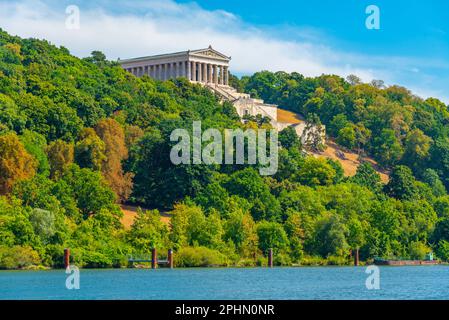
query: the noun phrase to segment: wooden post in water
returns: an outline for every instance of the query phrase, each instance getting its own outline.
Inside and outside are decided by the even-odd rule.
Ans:
[[[151,263],[152,269],[156,269],[157,267],[157,252],[156,248],[153,248],[151,252],[152,252],[152,258]]]
[[[273,266],[273,249],[271,248],[269,248],[268,253],[268,267],[272,268]]]
[[[69,248],[65,248],[64,251],[64,266],[66,270],[70,265],[70,250]]]
[[[174,250],[170,249],[168,251],[167,259],[168,263],[168,267],[171,269],[173,269],[173,251]]]
[[[359,266],[359,250],[358,248],[354,250],[353,249],[354,262],[354,266]]]

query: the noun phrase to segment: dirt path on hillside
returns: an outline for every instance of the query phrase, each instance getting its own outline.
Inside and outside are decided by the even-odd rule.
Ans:
[[[343,168],[346,176],[351,176],[355,175],[358,167],[361,163],[357,154],[353,152],[345,150],[337,145],[334,141],[329,140],[325,142],[327,146],[326,150],[320,153],[314,153],[315,156],[320,157],[324,157],[339,161]],[[383,183],[387,183],[389,179],[388,172],[380,168],[376,161],[371,158],[367,157],[363,157],[363,162],[369,162],[379,174]]]

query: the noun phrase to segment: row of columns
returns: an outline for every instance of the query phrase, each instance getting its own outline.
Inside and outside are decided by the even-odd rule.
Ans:
[[[229,72],[227,66],[205,63],[190,61],[183,61],[181,62],[175,62],[129,68],[126,70],[139,77],[145,75],[145,74],[153,78],[160,80],[166,80],[179,77],[184,77],[191,81],[207,83],[211,83],[225,85],[229,85]]]

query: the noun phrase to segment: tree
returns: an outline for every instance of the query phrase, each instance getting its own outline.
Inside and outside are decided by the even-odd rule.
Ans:
[[[145,136],[140,139],[128,162],[130,170],[135,174],[133,180],[134,184],[133,189],[133,196],[137,200],[149,206],[161,208],[172,208],[173,204],[182,200],[187,196],[193,197],[200,193],[205,186],[211,181],[216,171],[216,167],[203,164],[197,165],[190,165],[186,164],[174,165],[170,160],[170,152],[172,145],[169,138],[172,126],[176,127],[180,125],[173,121],[164,128],[168,131],[167,136],[163,137],[161,132],[154,128],[148,128]]]
[[[362,81],[358,76],[351,74],[349,75],[348,75],[346,79],[347,79],[348,82],[352,85],[358,85],[362,83]]]
[[[417,200],[415,199],[411,201],[403,201],[403,206],[402,208],[408,224],[407,236],[409,242],[414,241],[418,241],[427,242],[429,239],[432,232],[434,231],[436,222],[438,221],[437,215],[432,206],[428,201],[421,199]]]
[[[410,168],[401,165],[395,167],[390,175],[390,179],[388,183],[385,187],[385,191],[392,197],[399,199],[412,199],[416,196],[417,192],[416,181]]]
[[[219,249],[223,248],[224,244],[222,238],[224,233],[223,224],[220,215],[217,211],[213,210],[206,218],[204,223],[202,236],[198,240],[199,244],[210,248]]]
[[[360,156],[362,150],[366,145],[371,137],[371,131],[364,126],[363,123],[358,123],[358,124],[354,126],[356,142],[358,151],[358,155]]]
[[[102,174],[108,182],[112,189],[116,194],[119,200],[123,202],[128,198],[131,193],[132,185],[132,173],[123,173],[122,162],[128,158],[128,150],[125,143],[125,134],[123,129],[118,122],[113,119],[109,118],[100,121],[95,128],[96,134],[103,140],[105,147],[104,153],[105,155],[105,159],[101,167]]]
[[[355,218],[353,218],[348,221],[347,226],[348,228],[347,241],[350,248],[358,250],[366,243],[365,235],[366,231],[366,224],[362,223],[359,219]]]
[[[36,160],[27,152],[15,133],[9,133],[4,135],[0,136],[0,194],[5,194],[10,192],[15,183],[22,180],[31,178],[35,175],[37,166]]]
[[[354,147],[356,143],[356,133],[354,128],[353,125],[349,125],[339,130],[338,133],[337,142],[342,145],[350,149],[354,148]]]
[[[345,177],[344,174],[344,170],[340,162],[340,161],[328,158],[326,160],[329,165],[335,170],[335,176],[332,183],[337,184],[343,181]]]
[[[385,84],[383,80],[372,80],[371,83],[372,86],[378,89],[381,89],[385,87]]]
[[[301,139],[302,142],[306,148],[309,148],[315,151],[322,151],[324,148],[323,139],[325,132],[324,128],[318,116],[314,113],[309,113],[306,120],[306,125],[302,134]]]
[[[427,254],[431,252],[431,249],[422,242],[416,241],[417,242],[412,242],[409,247],[410,253],[410,258],[416,260],[424,260]]]
[[[75,148],[75,158],[78,165],[82,168],[90,168],[97,171],[100,171],[106,158],[105,151],[105,143],[100,139],[92,128],[85,128],[80,136],[80,140],[76,143]]]
[[[280,142],[282,147],[289,149],[294,148],[300,148],[301,146],[301,142],[294,128],[291,127],[287,127],[280,132],[278,137],[279,141]]]
[[[336,174],[335,170],[325,159],[321,158],[316,158],[311,156],[306,158],[303,164],[296,174],[294,178],[296,180],[303,184],[314,187],[320,185],[328,185],[332,184],[335,178]]]
[[[169,231],[166,225],[161,220],[160,214],[158,210],[153,210],[143,211],[139,209],[137,213],[137,216],[127,236],[129,241],[137,252],[150,253],[152,248],[159,248],[157,249],[167,248]]]
[[[346,127],[348,127],[349,123],[350,123],[345,114],[336,114],[332,119],[328,127],[328,132],[334,136],[339,136],[339,134],[340,130]]]
[[[72,196],[77,201],[77,206],[83,213],[86,216],[98,213],[103,209],[106,209],[114,211],[118,208],[114,206],[116,199],[115,195],[99,172],[86,168],[80,168],[76,165],[71,165],[64,173],[62,180],[66,182],[70,189]]]
[[[171,235],[171,239],[176,248],[187,246],[196,246],[219,247],[222,243],[221,239],[223,231],[219,215],[215,212],[206,217],[200,207],[183,204],[176,205],[172,212],[171,227],[172,231]]]
[[[255,223],[252,217],[249,213],[244,213],[240,211],[235,211],[230,214],[229,219],[227,219],[224,225],[224,239],[232,241],[236,247],[237,251],[244,257],[250,257],[254,258],[256,256],[258,244],[258,237]]]
[[[446,189],[449,188],[449,138],[438,138],[435,142],[431,149],[431,159],[432,167],[439,172],[442,178],[445,185]]]
[[[278,200],[272,195],[268,186],[264,180],[254,168],[250,167],[235,172],[231,175],[229,180],[224,184],[229,193],[247,199],[252,204],[251,211],[252,216],[257,221],[263,219],[275,221],[279,220],[281,215],[281,208]]]
[[[349,250],[349,246],[346,239],[346,235],[348,231],[346,226],[342,222],[338,215],[334,214],[329,214],[318,220],[316,227],[313,241],[315,250],[324,258],[326,258],[331,255],[344,256]]]
[[[438,174],[435,170],[429,168],[424,171],[422,178],[422,181],[428,184],[431,188],[434,196],[439,197],[447,194],[446,189],[440,178]]]
[[[422,165],[423,163],[429,155],[429,152],[432,141],[432,139],[424,134],[420,129],[414,129],[408,133],[405,139],[405,149],[402,161],[405,164],[417,171],[421,171]]]
[[[53,194],[53,190],[54,182],[50,180],[46,177],[41,175],[37,175],[30,179],[20,181],[15,184],[13,189],[12,194],[23,201],[23,205],[32,207],[33,208],[38,208],[50,211],[54,214],[63,210],[60,205],[60,203],[57,198]]]
[[[50,165],[50,177],[55,180],[59,179],[66,169],[73,163],[74,159],[74,147],[73,143],[68,143],[61,140],[57,140],[50,143],[46,149],[48,158]]]
[[[303,245],[305,234],[302,224],[302,218],[300,212],[291,211],[288,213],[288,217],[285,223],[284,228],[286,231],[288,238],[290,242],[292,256],[298,261],[303,255]]]
[[[394,130],[390,129],[383,129],[380,136],[374,138],[374,152],[377,158],[382,165],[386,166],[390,166],[396,164],[401,158],[403,153],[403,149],[400,143],[395,134]]]
[[[34,209],[30,215],[30,221],[33,226],[35,233],[40,236],[44,243],[48,243],[51,237],[55,234],[56,230],[55,225],[55,217],[54,213],[48,210]]]
[[[438,244],[437,250],[437,254],[441,259],[445,261],[449,261],[449,242],[445,240],[441,240]]]
[[[4,94],[0,94],[0,122],[5,128],[5,130],[13,130],[20,133],[24,129],[26,122],[27,118],[23,112],[19,109],[15,102],[11,98]]]
[[[287,149],[281,149],[278,153],[279,160],[278,161],[278,169],[274,177],[279,181],[283,181],[286,179],[290,179],[292,175],[296,172],[301,165],[303,161],[304,155],[302,150],[296,149],[285,150]]]
[[[356,173],[350,180],[355,183],[368,188],[374,192],[378,192],[382,190],[381,178],[377,171],[375,170],[371,164],[367,162],[364,162],[358,166]]]
[[[106,56],[103,52],[99,51],[92,51],[91,53],[91,57],[88,57],[84,59],[84,60],[95,64],[100,67],[104,67],[108,65],[108,60],[107,62]]]
[[[125,127],[125,144],[128,149],[135,145],[139,139],[143,137],[144,133],[142,129],[137,126],[133,125],[129,125]]]
[[[257,232],[259,240],[259,247],[262,252],[266,254],[271,247],[275,254],[283,251],[287,249],[290,244],[286,233],[281,224],[274,222],[262,221],[257,224]]]
[[[38,167],[37,168],[37,172],[45,176],[48,176],[50,172],[50,166],[48,160],[47,155],[45,151],[47,144],[45,137],[38,133],[29,130],[25,130],[20,138],[20,139],[28,153],[33,156],[35,160],[37,160]]]
[[[170,239],[173,244],[175,249],[178,249],[187,246],[189,240],[187,232],[189,221],[189,210],[190,208],[183,204],[178,204],[174,206],[174,210],[171,213],[172,215],[170,223],[170,227],[171,231],[170,235]],[[199,210],[199,208],[195,208],[191,210]]]

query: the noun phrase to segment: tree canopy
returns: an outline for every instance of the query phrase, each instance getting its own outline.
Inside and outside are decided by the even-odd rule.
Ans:
[[[187,266],[267,264],[266,253],[270,247],[275,251],[275,264],[299,264],[350,263],[350,249],[359,249],[363,260],[381,257],[419,258],[432,249],[442,259],[449,260],[449,201],[446,189],[449,185],[449,114],[446,105],[434,98],[424,100],[412,95],[407,89],[396,86],[386,87],[379,79],[367,85],[355,76],[345,79],[331,74],[310,78],[295,73],[261,71],[249,77],[231,77],[231,84],[241,90],[304,115],[312,122],[325,124],[330,137],[343,146],[374,157],[378,163],[391,171],[390,181],[384,185],[370,163],[361,164],[353,177],[345,177],[339,162],[307,155],[291,127],[280,132],[279,171],[268,178],[259,174],[257,164],[174,165],[170,160],[170,151],[176,142],[170,140],[171,131],[180,128],[192,133],[192,121],[202,120],[202,129],[270,128],[270,124],[260,117],[249,118],[243,123],[230,103],[222,103],[210,90],[183,79],[157,81],[145,76],[138,78],[120,68],[116,62],[108,61],[103,53],[94,51],[90,57],[80,59],[46,41],[14,37],[0,30],[0,268],[23,268],[38,264],[60,268],[64,248],[70,246],[76,265],[90,267],[117,267],[126,265],[127,254],[148,254],[152,246],[162,250],[175,248],[178,265]],[[132,227],[127,230],[121,222],[122,212],[119,206],[122,202],[147,208],[139,211]],[[306,143],[318,150],[322,147],[311,137]],[[171,220],[168,226],[161,219],[162,215]]]

